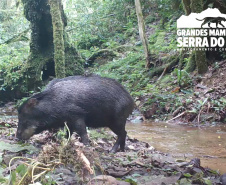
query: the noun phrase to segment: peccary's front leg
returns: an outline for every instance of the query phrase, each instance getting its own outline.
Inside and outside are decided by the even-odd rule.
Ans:
[[[89,139],[87,134],[86,125],[84,119],[85,118],[78,118],[76,119],[72,121],[74,122],[71,122],[70,126],[71,128],[69,129],[73,132],[74,130],[81,138],[81,142],[86,145],[89,145]]]

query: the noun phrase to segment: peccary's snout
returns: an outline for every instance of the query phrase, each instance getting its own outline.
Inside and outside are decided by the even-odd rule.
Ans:
[[[30,126],[32,127],[28,127],[28,128],[23,130],[19,128],[18,128],[16,133],[16,137],[21,140],[27,140],[34,135],[36,127]]]

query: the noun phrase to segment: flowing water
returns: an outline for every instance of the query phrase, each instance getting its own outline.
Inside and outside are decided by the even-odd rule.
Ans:
[[[222,173],[226,173],[226,125],[222,125],[202,128],[193,127],[185,125],[172,124],[164,123],[155,123],[148,122],[144,123],[127,123],[126,128],[129,136],[149,143],[158,150],[166,153],[170,153],[177,159],[191,159],[196,157],[201,159],[201,165],[204,167],[208,167],[215,170],[219,170],[221,174]]]

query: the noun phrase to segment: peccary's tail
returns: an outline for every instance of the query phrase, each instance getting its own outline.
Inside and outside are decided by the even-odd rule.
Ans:
[[[201,21],[202,21],[206,18],[204,18],[201,20],[196,18],[196,20]]]

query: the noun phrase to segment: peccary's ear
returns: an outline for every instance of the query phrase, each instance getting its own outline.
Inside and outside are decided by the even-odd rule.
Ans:
[[[30,98],[27,103],[27,106],[32,107],[34,107],[36,104],[37,106],[38,100],[35,98]]]

